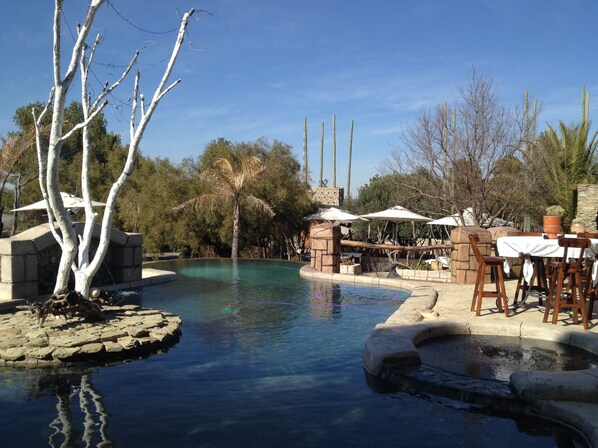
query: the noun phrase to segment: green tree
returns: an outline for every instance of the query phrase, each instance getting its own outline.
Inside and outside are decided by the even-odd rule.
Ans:
[[[126,151],[118,134],[108,131],[105,116],[101,113],[91,121],[89,128],[90,140],[93,147],[89,173],[91,190],[97,200],[107,196],[111,185],[118,177],[119,171],[124,164],[126,156]],[[81,178],[82,144],[82,132],[80,129],[64,141],[60,155],[59,181],[64,192],[82,196]],[[16,110],[13,120],[18,129],[14,134],[22,139],[27,139],[28,135],[34,134],[34,124],[31,111],[35,108],[40,111],[43,107],[40,103],[31,103]],[[65,109],[65,127],[67,131],[78,123],[84,120],[82,107],[80,103],[73,101]],[[34,150],[16,166],[17,172],[21,172],[24,179],[30,179],[37,176],[37,162]],[[22,203],[31,203],[39,200],[41,195],[38,182],[32,182],[22,192]],[[51,116],[47,114],[42,123],[43,127],[49,130]],[[47,145],[48,132],[41,132],[42,145]],[[102,211],[98,210],[101,216]]]
[[[253,195],[253,188],[259,177],[265,169],[260,158],[252,155],[243,155],[239,161],[221,157],[216,158],[211,166],[200,173],[201,179],[209,186],[210,191],[188,200],[177,206],[174,210],[193,210],[197,211],[205,209],[214,210],[216,204],[232,207],[232,235],[231,258],[237,259],[239,252],[239,240],[241,224],[241,208],[243,204],[254,207],[271,216],[273,212],[271,206],[261,199]]]
[[[0,136],[0,235],[3,231],[3,215],[5,203],[5,192],[8,184],[13,185],[14,199],[12,205],[17,207],[20,190],[28,181],[27,179],[22,179],[22,174],[19,169],[19,164],[24,162],[28,154],[33,154],[33,149],[35,142],[35,135],[30,132],[26,134],[12,133],[6,137]],[[16,221],[12,229],[13,235],[16,228]],[[36,177],[31,176],[28,180],[32,180]]]
[[[262,138],[251,145],[253,149],[263,161],[267,168],[260,177],[256,185],[256,191],[258,196],[270,204],[275,214],[271,219],[263,220],[255,211],[247,210],[247,216],[251,218],[247,224],[250,234],[255,235],[257,245],[261,248],[263,257],[272,257],[277,256],[291,258],[292,254],[304,248],[304,239],[302,238],[306,233],[308,223],[302,218],[315,211],[309,195],[309,187],[305,184],[300,165],[292,153],[291,146],[276,140],[271,144]]]
[[[575,190],[577,185],[581,183],[595,183],[595,178],[592,173],[597,170],[597,163],[598,131],[590,136],[590,121],[584,120],[581,124],[569,126],[560,121],[557,129],[550,126],[545,132],[540,135],[536,144],[541,156],[540,161],[545,167],[545,182],[550,203],[561,205],[565,210],[565,216],[567,220],[573,219],[575,212]]]
[[[139,157],[136,166],[119,199],[115,222],[115,227],[120,227],[127,231],[142,233],[144,237],[144,250],[149,253],[158,253],[164,251],[171,250],[174,246],[178,222],[168,204],[175,204],[180,202],[183,198],[188,196],[191,187],[185,180],[181,168],[172,164],[168,159]]]

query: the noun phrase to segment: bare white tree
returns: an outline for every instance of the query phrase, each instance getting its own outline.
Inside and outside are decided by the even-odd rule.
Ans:
[[[54,292],[66,290],[71,269],[75,277],[75,290],[88,297],[91,282],[106,254],[109,245],[111,225],[118,195],[131,173],[136,155],[145,130],[159,102],[180,80],[168,83],[183,42],[188,22],[195,9],[191,9],[183,15],[175,42],[168,63],[148,105],[144,102],[144,96],[140,91],[140,73],[136,73],[130,117],[130,139],[126,161],[121,173],[112,186],[108,196],[101,226],[101,233],[98,247],[92,258],[90,252],[93,229],[97,215],[92,208],[89,180],[91,145],[88,131],[90,123],[103,109],[107,103],[106,97],[121,84],[130,72],[138,57],[138,51],[133,57],[119,79],[111,85],[107,84],[93,101],[87,84],[91,65],[100,40],[99,35],[90,47],[86,44],[96,13],[106,0],[91,0],[84,22],[78,26],[76,40],[71,51],[69,64],[63,75],[61,61],[61,27],[63,0],[55,0],[53,31],[54,40],[53,57],[54,84],[47,105],[39,114],[33,111],[36,128],[40,187],[47,206],[50,228],[62,251],[57,279]],[[82,130],[83,139],[81,177],[82,194],[85,202],[85,222],[83,234],[77,237],[69,212],[65,209],[60,192],[58,177],[59,165],[62,143],[77,130]],[[80,72],[82,102],[84,119],[69,130],[64,131],[64,111],[68,93],[78,72]],[[51,112],[52,116],[49,143],[44,147],[41,137],[41,125],[43,117]]]

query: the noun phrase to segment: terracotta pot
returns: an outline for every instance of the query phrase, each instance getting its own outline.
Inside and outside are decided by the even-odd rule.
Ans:
[[[547,235],[549,239],[554,239],[558,238],[558,234],[561,233],[561,216],[543,216],[543,231]]]

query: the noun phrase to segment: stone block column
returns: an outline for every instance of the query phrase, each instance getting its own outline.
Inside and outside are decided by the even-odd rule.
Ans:
[[[581,219],[586,226],[586,231],[596,231],[598,222],[598,184],[581,184],[577,186],[577,213],[576,218]]]
[[[311,246],[311,267],[321,272],[339,273],[340,265],[341,245],[340,247],[341,234],[340,227],[328,223],[324,223],[312,227],[310,232]]]
[[[36,249],[32,241],[5,238],[0,240],[0,299],[5,297],[10,298],[16,297],[20,298],[23,297],[28,298],[36,296],[38,291],[38,259]]]
[[[143,238],[142,234],[135,234],[131,233],[126,235],[126,241],[122,246],[114,247],[111,259],[111,266],[112,274],[116,283],[126,283],[141,280],[142,276],[142,250]]]
[[[457,227],[451,233],[450,240],[453,245],[453,249],[451,255],[451,282],[459,284],[475,284],[479,265],[477,261],[469,240],[469,235],[476,233],[480,238],[478,246],[482,255],[491,255],[492,251],[492,234],[486,229],[475,227]],[[490,272],[489,268],[485,278],[485,283],[490,283]]]

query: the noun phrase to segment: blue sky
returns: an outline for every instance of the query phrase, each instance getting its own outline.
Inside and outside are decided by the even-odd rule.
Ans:
[[[320,126],[325,123],[324,177],[332,184],[332,115],[336,114],[337,152],[337,186],[346,186],[350,120],[355,120],[351,189],[352,193],[374,176],[407,127],[413,125],[421,109],[457,100],[459,86],[467,85],[474,65],[478,74],[491,78],[505,106],[520,105],[525,89],[541,103],[540,127],[562,120],[569,123],[579,120],[581,84],[592,94],[598,93],[598,40],[595,36],[598,2],[592,0],[374,0],[360,2],[349,0],[112,0],[115,9],[106,6],[98,16],[94,32],[105,36],[93,71],[99,80],[112,79],[123,65],[137,48],[141,48],[142,89],[148,96],[157,81],[159,62],[167,56],[175,34],[150,34],[177,28],[180,12],[196,6],[212,14],[199,14],[189,27],[188,44],[182,52],[175,73],[183,82],[161,102],[141,145],[144,156],[167,157],[175,162],[200,155],[209,141],[222,137],[232,141],[251,141],[261,137],[291,144],[298,159],[302,159],[304,117],[308,123],[309,168],[314,185],[319,180]],[[17,107],[36,101],[45,101],[52,81],[51,52],[53,2],[49,0],[4,0],[0,20],[0,55],[0,135],[14,129],[12,118]],[[122,104],[132,93],[129,84],[115,94],[105,114],[111,131],[122,133],[127,142],[127,123]],[[72,29],[83,18],[84,0],[65,0],[65,17]],[[146,31],[139,31],[121,18],[116,11]],[[596,114],[598,98],[593,97],[590,118]],[[68,28],[63,28],[64,43],[72,43]],[[78,100],[79,88],[76,84],[70,99]]]

